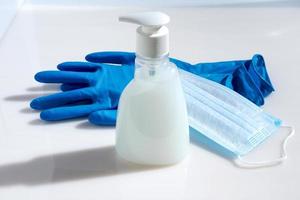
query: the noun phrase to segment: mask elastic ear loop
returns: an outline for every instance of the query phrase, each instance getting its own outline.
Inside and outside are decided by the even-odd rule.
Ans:
[[[278,159],[263,161],[259,162],[255,162],[245,161],[241,156],[237,156],[237,159],[234,160],[234,164],[241,168],[247,168],[249,169],[254,168],[258,168],[269,167],[281,164],[283,161],[287,159],[286,148],[288,140],[294,135],[295,131],[295,130],[293,127],[289,126],[282,126],[280,127],[289,128],[290,130],[290,132],[283,142],[282,145],[282,150],[281,157],[277,158]]]

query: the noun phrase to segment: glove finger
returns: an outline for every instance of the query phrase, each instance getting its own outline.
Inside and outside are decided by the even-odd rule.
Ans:
[[[254,82],[260,90],[264,97],[268,96],[270,93],[274,91],[274,88],[269,77],[266,67],[264,59],[262,55],[257,54],[255,55],[254,55],[250,63],[251,64],[247,66],[247,63],[245,63],[245,65],[251,77],[253,78]]]
[[[39,110],[43,110],[56,107],[62,106],[66,104],[82,100],[91,99],[95,94],[94,90],[90,88],[82,88],[84,89],[80,89],[69,91],[58,93],[46,96],[39,97],[35,99],[32,100],[30,104],[31,108]]]
[[[117,110],[99,110],[94,112],[89,115],[89,120],[92,124],[99,125],[112,126],[116,124]]]
[[[232,83],[234,91],[238,92],[240,94],[257,105],[260,106],[264,104],[264,98],[261,92],[255,83],[255,82],[248,72],[245,67],[239,67],[233,74]]]
[[[112,52],[109,51],[105,52],[99,52],[88,54],[85,58],[86,60],[90,62],[103,63],[122,64],[127,64],[134,63],[135,58],[135,54],[131,52],[122,52],[114,51]]]
[[[41,112],[40,117],[42,120],[51,121],[57,121],[66,119],[70,119],[75,118],[87,116],[88,114],[97,110],[100,109],[99,105],[97,104],[91,104],[87,105],[69,106],[49,109]]]
[[[69,71],[86,72],[93,72],[102,67],[100,65],[96,63],[84,62],[64,62],[57,65],[57,68],[62,71]]]
[[[89,86],[88,84],[78,83],[79,84],[73,83],[65,83],[61,85],[60,88],[62,91],[69,91],[82,88],[89,87]]]
[[[44,83],[88,83],[92,82],[94,78],[94,74],[89,72],[80,72],[62,71],[41,71],[43,72],[38,72],[34,77],[36,81]]]

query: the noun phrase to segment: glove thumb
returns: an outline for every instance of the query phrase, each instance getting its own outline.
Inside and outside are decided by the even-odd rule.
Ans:
[[[116,124],[117,110],[99,110],[90,114],[88,120],[89,118],[89,122],[91,122],[93,124],[103,126],[114,126]]]

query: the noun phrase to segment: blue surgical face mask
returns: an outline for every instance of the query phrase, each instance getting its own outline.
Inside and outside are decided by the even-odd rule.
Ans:
[[[219,84],[184,71],[180,70],[183,89],[184,90],[187,104],[190,126],[210,139],[236,155],[235,163],[242,167],[254,168],[275,165],[280,163],[286,158],[285,147],[287,140],[294,134],[294,129],[290,127],[290,133],[283,143],[283,153],[280,158],[273,160],[253,163],[243,160],[242,157],[247,154],[273,134],[283,125],[281,120],[266,113],[259,107],[237,93]]]

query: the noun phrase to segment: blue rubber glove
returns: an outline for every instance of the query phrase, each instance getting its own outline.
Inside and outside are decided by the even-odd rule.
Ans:
[[[54,121],[85,116],[89,116],[89,121],[94,124],[101,125],[114,125],[116,121],[116,115],[119,98],[124,88],[133,77],[134,71],[134,64],[135,54],[126,52],[102,52],[98,53],[93,53],[86,56],[87,62],[66,62],[58,65],[59,71],[46,71],[40,72],[35,75],[35,79],[40,82],[47,83],[62,83],[61,89],[65,92],[59,93],[34,99],[30,104],[33,109],[42,110],[40,117],[44,120],[50,121]],[[171,62],[175,63],[179,68],[207,78],[220,83],[238,92],[250,100],[258,105],[264,104],[264,97],[274,90],[267,74],[263,58],[259,55],[255,55],[251,60],[239,61],[233,61],[213,63],[208,63],[192,65],[172,58]]]

